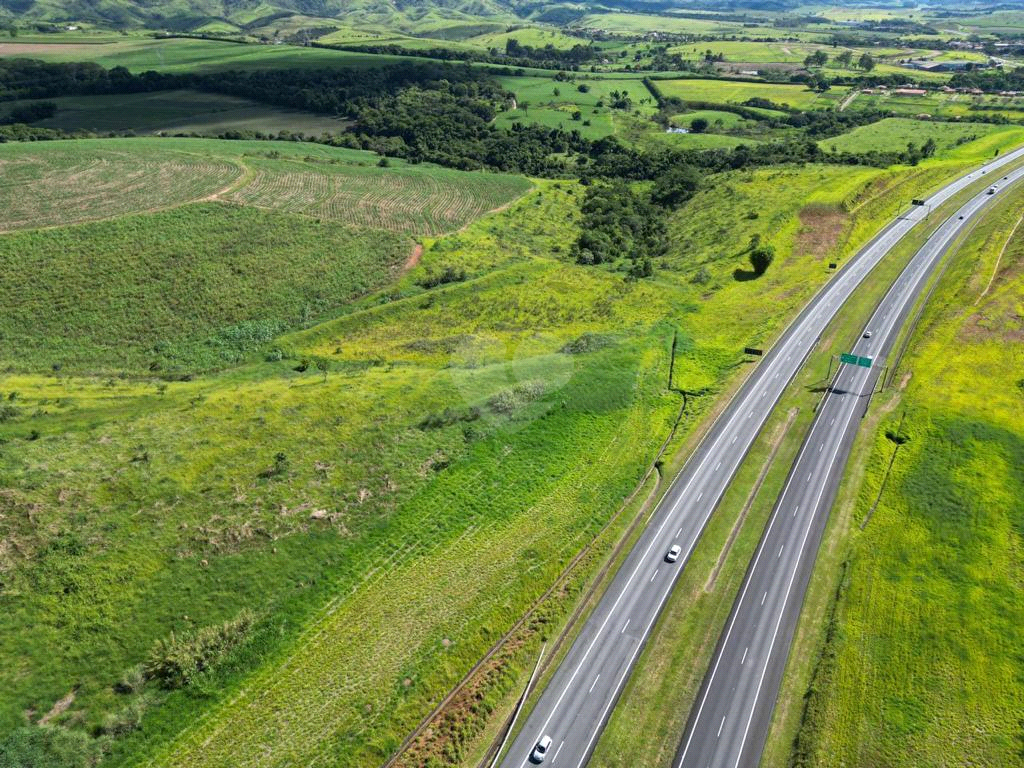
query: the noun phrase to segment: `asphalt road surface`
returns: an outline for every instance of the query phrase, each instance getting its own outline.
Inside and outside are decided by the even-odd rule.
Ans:
[[[957,236],[972,223],[972,218],[997,196],[982,192],[938,228],[907,266],[876,309],[865,329],[871,338],[861,338],[852,351],[860,357],[873,358],[872,368],[842,364],[823,400],[768,523],[690,717],[674,765],[712,767],[758,766],[793,637],[818,548],[859,424],[895,339],[938,262]],[[1024,177],[1024,168],[996,181],[1000,188]]]
[[[505,768],[522,768],[527,765],[532,748],[544,734],[553,739],[543,764],[576,768],[585,764],[641,648],[711,514],[782,392],[838,309],[885,254],[935,206],[982,177],[1001,178],[996,169],[1024,157],[1024,148],[1008,154],[953,182],[889,225],[839,271],[805,308],[738,391],[687,462],[648,521],[637,542],[576,639],[503,759]],[[665,553],[676,543],[683,549],[677,563],[665,562]]]

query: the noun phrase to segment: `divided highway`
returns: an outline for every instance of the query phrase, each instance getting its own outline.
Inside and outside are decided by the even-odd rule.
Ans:
[[[563,660],[503,760],[504,768],[524,768],[535,745],[545,734],[552,739],[543,764],[576,768],[585,764],[640,650],[707,522],[775,404],[826,326],[863,279],[902,237],[926,216],[926,212],[984,176],[996,177],[995,170],[1024,157],[1024,147],[954,181],[884,229],[839,271],[805,308],[738,391],[683,468],[652,515],[636,543]],[[665,556],[672,545],[680,545],[682,554],[676,563],[666,562]]]
[[[872,368],[842,364],[822,401],[814,421],[772,513],[690,717],[675,763],[678,767],[758,766],[803,601],[830,509],[834,501],[859,424],[886,359],[904,323],[945,251],[994,196],[983,191],[940,226],[907,266],[876,309],[853,353],[874,360]],[[1023,168],[996,182],[1000,188],[1024,177]]]

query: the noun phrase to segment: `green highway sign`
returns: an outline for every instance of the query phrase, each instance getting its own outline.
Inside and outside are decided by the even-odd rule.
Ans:
[[[840,363],[846,364],[857,365],[868,368],[872,368],[873,359],[868,357],[860,357],[854,354],[848,353],[841,353],[839,356]]]

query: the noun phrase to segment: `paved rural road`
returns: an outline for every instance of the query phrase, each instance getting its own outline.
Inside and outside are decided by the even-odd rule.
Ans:
[[[943,254],[961,232],[972,224],[972,218],[997,196],[980,193],[943,224],[913,258],[876,309],[865,329],[872,337],[859,339],[853,351],[859,356],[873,358],[874,366],[842,365],[819,406],[818,412],[772,513],[690,717],[675,762],[675,766],[758,766],[794,633],[820,541],[862,416],[896,337]],[[1024,177],[1023,168],[996,182],[1000,188]]]
[[[641,535],[549,683],[503,760],[504,768],[521,768],[527,764],[532,747],[544,734],[553,739],[544,764],[577,768],[586,762],[646,638],[710,516],[775,403],[832,317],[870,270],[925,215],[929,207],[915,207],[887,227],[830,280],[802,312],[748,378],[694,452],[650,518]],[[1024,156],[1023,147],[952,183],[926,201],[934,207],[984,175],[1002,179],[995,170]],[[664,555],[673,544],[681,545],[683,554],[675,564],[665,562]]]

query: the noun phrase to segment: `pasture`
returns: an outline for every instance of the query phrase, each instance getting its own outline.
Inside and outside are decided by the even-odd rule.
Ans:
[[[827,108],[839,103],[848,91],[847,87],[837,86],[824,93],[819,93],[800,85],[776,84],[738,81],[683,79],[679,80],[658,80],[657,85],[666,97],[677,97],[683,100],[739,104],[753,98],[766,99],[774,104],[805,110]]]
[[[0,56],[32,58],[56,62],[91,61],[108,68],[123,66],[134,72],[154,71],[171,72],[206,72],[230,69],[266,69],[319,68],[333,66],[376,66],[408,59],[403,57],[386,56],[286,45],[241,44],[212,40],[178,38],[158,39],[128,37],[122,41],[106,43],[36,43],[0,42]]]
[[[575,129],[589,139],[623,132],[630,116],[637,112],[642,116],[652,116],[657,107],[653,96],[640,79],[579,77],[574,81],[560,82],[548,77],[498,77],[502,85],[516,96],[517,109],[497,113],[495,124],[508,129],[514,123],[530,124],[535,123],[551,128]],[[577,111],[581,114],[578,120],[572,118]]]
[[[930,139],[936,141],[936,156],[940,158],[976,159],[983,160],[991,157],[995,151],[1009,148],[1018,144],[1024,139],[1024,127],[980,123],[927,121],[902,118],[886,118],[876,123],[856,128],[848,133],[822,140],[817,143],[823,150],[845,152],[865,152],[873,150],[881,152],[903,151],[911,142],[920,147]]]

